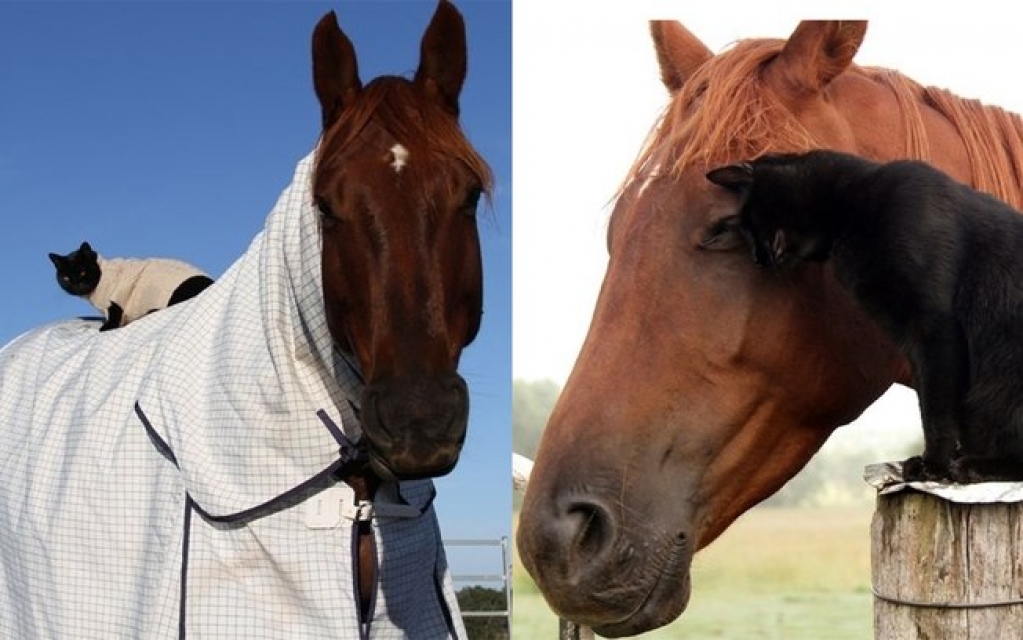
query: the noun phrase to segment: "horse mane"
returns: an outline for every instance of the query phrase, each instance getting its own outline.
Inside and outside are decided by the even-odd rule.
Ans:
[[[472,146],[461,130],[457,118],[444,109],[436,99],[423,93],[421,88],[406,79],[395,76],[380,76],[362,88],[353,102],[343,109],[339,118],[323,134],[316,157],[317,177],[325,170],[337,169],[333,165],[343,162],[343,152],[358,136],[371,121],[389,133],[409,150],[410,156],[418,159],[405,170],[418,171],[424,179],[444,178],[445,172],[436,170],[438,159],[447,158],[461,162],[475,177],[489,200],[493,189],[493,178],[490,167]],[[453,188],[453,183],[449,181],[448,187]]]
[[[727,55],[716,56],[699,68],[677,93],[651,131],[624,184],[661,166],[661,171],[668,169],[676,176],[691,166],[708,166],[760,155],[768,151],[799,152],[820,147],[813,134],[763,88],[760,70],[781,52],[785,40],[752,39],[736,42]],[[1017,115],[973,99],[962,98],[944,89],[922,86],[896,70],[853,65],[844,72],[858,74],[893,91],[907,136],[904,154],[907,159],[931,160],[928,138],[921,111],[924,107],[934,109],[951,123],[963,141],[970,163],[974,186],[1018,208],[1023,207],[1023,120]]]

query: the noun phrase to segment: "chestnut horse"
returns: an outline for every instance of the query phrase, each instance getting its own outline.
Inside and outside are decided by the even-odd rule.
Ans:
[[[475,215],[480,196],[491,191],[491,171],[463,135],[458,121],[460,92],[466,72],[465,25],[454,5],[441,0],[423,36],[419,66],[413,78],[381,77],[362,85],[352,44],[331,12],[316,25],[312,40],[313,83],[321,106],[323,131],[316,150],[302,161],[250,248],[202,295],[103,334],[92,321],[68,321],[34,329],[0,350],[0,637],[286,637],[290,638],[465,637],[434,509],[432,478],[453,469],[465,439],[468,409],[467,385],[456,371],[461,352],[479,330],[482,300],[481,260]]]
[[[780,279],[757,269],[736,234],[719,235],[716,223],[737,210],[736,197],[704,179],[708,168],[768,152],[834,148],[881,160],[920,158],[1019,207],[1023,180],[1023,126],[1018,116],[918,84],[894,70],[860,68],[852,62],[867,30],[864,22],[801,22],[787,40],[745,39],[717,56],[677,22],[651,24],[661,77],[672,98],[621,189],[608,227],[609,262],[587,337],[543,435],[522,508],[517,541],[523,562],[556,613],[607,636],[631,635],[666,624],[681,615],[689,599],[692,554],[712,542],[741,514],[776,491],[802,468],[836,428],[853,420],[894,382],[913,383],[907,361],[840,289],[826,265],[808,266]]]
[[[405,479],[443,475],[453,468],[465,439],[468,413],[467,385],[456,371],[460,353],[477,335],[482,314],[482,269],[476,219],[477,203],[493,182],[488,168],[458,127],[459,96],[466,73],[466,44],[461,15],[446,0],[441,2],[422,42],[422,60],[413,80],[384,76],[362,86],[352,45],[330,13],[316,28],[313,37],[314,84],[322,109],[323,133],[313,177],[313,198],[322,216],[324,295],[328,325],[339,349],[357,362],[364,381],[361,422],[371,463],[379,477]]]

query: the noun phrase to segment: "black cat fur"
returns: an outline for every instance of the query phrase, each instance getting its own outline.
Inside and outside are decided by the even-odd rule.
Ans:
[[[785,272],[804,262],[830,260],[835,277],[901,349],[911,363],[920,405],[925,441],[924,455],[906,460],[903,471],[908,480],[936,480],[966,483],[993,480],[1023,480],[1023,215],[997,199],[958,182],[925,163],[910,160],[879,164],[855,156],[829,151],[764,156],[750,162],[718,168],[706,174],[709,180],[739,195],[740,213],[719,223],[704,241],[709,248],[735,232],[742,235],[760,266]]]
[[[55,267],[58,284],[69,294],[85,298],[106,317],[100,331],[121,327],[145,315],[196,296],[214,281],[196,268],[184,262],[159,258],[143,259],[105,259],[98,255],[86,241],[77,250],[65,255],[50,253],[49,258]]]

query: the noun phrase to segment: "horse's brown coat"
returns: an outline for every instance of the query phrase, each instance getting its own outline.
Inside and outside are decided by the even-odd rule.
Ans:
[[[850,63],[866,32],[864,23],[803,22],[786,40],[748,40],[716,56],[678,23],[654,23],[652,30],[662,78],[673,98],[623,186],[608,228],[609,265],[587,337],[543,437],[519,522],[518,544],[524,563],[556,612],[608,635],[627,635],[662,625],[680,615],[689,597],[688,571],[693,552],[711,542],[740,514],[778,489],[809,460],[836,427],[855,418],[894,381],[910,382],[906,360],[841,290],[825,267],[806,269],[786,280],[764,277],[744,254],[705,244],[714,224],[736,211],[736,200],[704,179],[707,168],[768,152],[834,148],[881,160],[914,157],[930,160],[948,173],[1019,206],[1022,127],[1017,116],[920,85],[894,71],[861,68]]]
[[[458,97],[467,71],[464,21],[450,2],[441,1],[422,39],[420,64],[412,80],[385,75],[363,86],[352,46],[331,12],[318,23],[312,38],[314,85],[322,110],[323,134],[318,150],[312,191],[322,215],[324,296],[329,326],[339,348],[357,362],[367,387],[362,400],[362,425],[375,471],[383,477],[409,478],[444,474],[454,467],[466,435],[468,398],[464,380],[455,372],[462,349],[473,340],[479,328],[482,309],[482,270],[475,214],[479,194],[490,191],[492,180],[488,166],[467,141],[458,124]],[[407,161],[399,172],[392,167],[396,144],[407,150]]]

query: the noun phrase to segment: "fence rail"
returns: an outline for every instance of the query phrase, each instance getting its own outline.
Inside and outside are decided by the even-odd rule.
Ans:
[[[472,547],[499,547],[501,556],[501,574],[458,574],[452,573],[452,580],[456,583],[501,583],[505,596],[505,607],[501,609],[479,611],[471,610],[461,610],[462,619],[481,618],[505,618],[509,636],[511,636],[511,616],[512,596],[511,567],[508,554],[509,548],[507,535],[493,539],[451,539],[443,541],[446,549]]]

